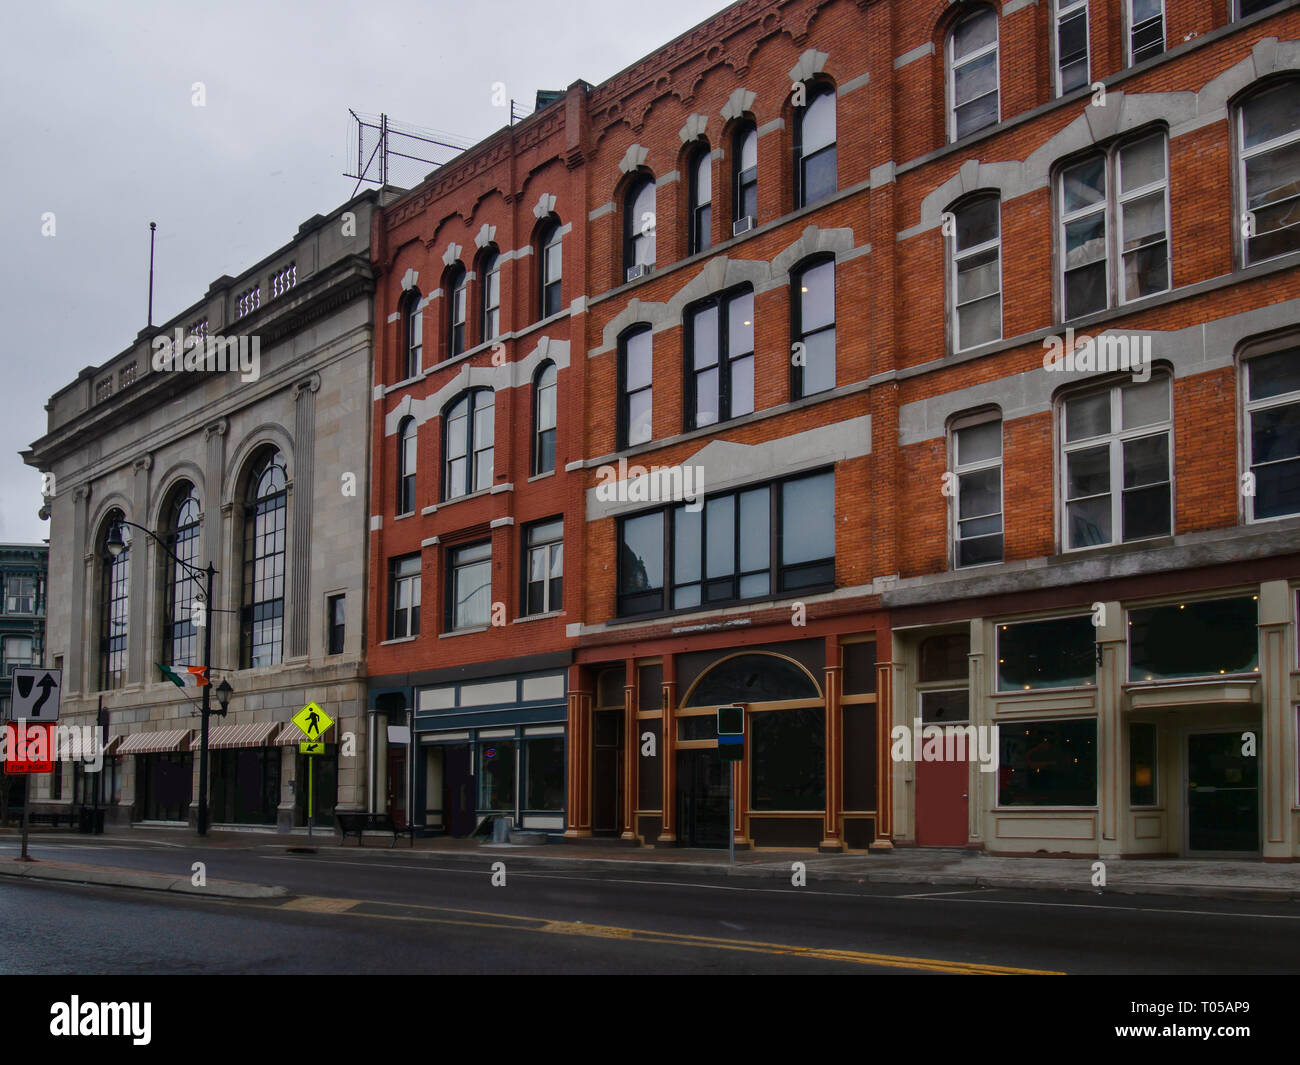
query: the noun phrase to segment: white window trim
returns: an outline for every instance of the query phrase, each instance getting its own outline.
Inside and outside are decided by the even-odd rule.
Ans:
[[[1087,0],[1054,0],[1055,11],[1050,42],[1053,60],[1055,94],[1059,97],[1064,94],[1061,82],[1062,57],[1060,53],[1060,41],[1059,32],[1061,24],[1067,17],[1075,15],[1081,7],[1084,13],[1085,33],[1085,56],[1087,67],[1084,84],[1091,84],[1091,19]]]
[[[1135,63],[1133,56],[1133,35],[1134,31],[1133,8],[1133,0],[1126,0],[1124,7],[1124,22],[1126,67],[1132,67]],[[1167,14],[1164,0],[1160,0],[1160,9],[1162,48],[1161,55],[1168,51],[1168,31]]]
[[[1236,173],[1241,209],[1238,215],[1239,224],[1235,227],[1239,235],[1241,254],[1241,265],[1245,267],[1275,260],[1293,252],[1284,252],[1253,261],[1249,256],[1249,239],[1242,231],[1248,214],[1254,214],[1249,210],[1246,171],[1246,162],[1256,156],[1278,150],[1300,139],[1300,126],[1288,134],[1250,148],[1245,147],[1244,115],[1246,106],[1261,93],[1253,93],[1250,98],[1242,101],[1236,108],[1235,128],[1237,162]],[[1300,90],[1300,83],[1293,80],[1289,84]],[[1261,91],[1268,92],[1267,86]]]
[[[1098,203],[1067,213],[1065,209],[1065,175],[1072,167],[1086,162],[1094,153],[1074,160],[1058,171],[1056,183],[1057,193],[1057,237],[1059,252],[1058,284],[1062,323],[1072,321],[1088,315],[1069,316],[1066,277],[1069,270],[1068,259],[1067,228],[1070,223],[1101,213],[1103,217],[1103,247],[1105,267],[1107,301],[1105,307],[1087,314],[1096,313],[1112,306],[1114,288],[1112,254],[1112,222],[1110,205],[1112,181],[1111,165],[1109,153],[1103,153],[1105,193]]]
[[[1240,441],[1239,456],[1241,474],[1253,470],[1252,451],[1251,415],[1255,412],[1278,406],[1300,404],[1300,390],[1284,393],[1278,396],[1252,401],[1249,397],[1249,365],[1254,360],[1300,344],[1300,335],[1289,334],[1270,343],[1253,346],[1240,360],[1238,383],[1238,393],[1241,397],[1239,430],[1238,437]],[[1283,514],[1272,517],[1257,518],[1254,513],[1254,496],[1244,496],[1244,521],[1248,524],[1263,524],[1297,518],[1300,513]],[[1300,626],[1298,628],[1297,641],[1300,645]]]
[[[1005,488],[1005,448],[1001,410],[985,410],[955,419],[950,425],[948,431],[949,469],[954,473],[956,486],[949,505],[949,569],[971,570],[1004,564],[1006,553]],[[963,475],[982,471],[995,466],[999,469],[999,489],[1000,507],[998,513],[1002,523],[1003,558],[998,561],[971,565],[961,565],[958,560],[958,547],[960,543],[960,483]],[[995,421],[999,426],[999,452],[996,458],[960,465],[958,459],[957,435],[960,431]]]
[[[531,578],[531,563],[534,552],[544,552],[546,557],[546,576],[542,578],[544,598],[544,608],[536,614],[521,612],[523,618],[539,616],[545,614],[558,614],[562,609],[563,603],[554,604],[550,603],[550,567],[555,549],[559,549],[561,553],[561,568],[560,579],[563,580],[563,530],[559,539],[544,541],[538,544],[526,546],[525,594],[524,611],[528,610],[527,595],[528,588],[533,582]]]
[[[991,128],[1001,122],[1000,45],[1000,21],[996,10],[992,8],[982,8],[957,21],[948,32],[946,45],[948,73],[947,82],[949,141],[954,142],[960,139],[957,134],[956,108],[956,76],[958,64],[954,52],[956,31],[962,23],[983,15],[991,15],[994,20],[995,35],[992,42],[961,58],[961,65],[966,65],[991,52],[998,56],[995,66],[997,73],[997,87],[994,91],[998,102],[995,121],[980,130]],[[963,102],[968,104],[979,97]]]
[[[1163,131],[1153,131],[1147,135],[1125,139],[1113,146],[1112,163],[1114,169],[1116,254],[1116,305],[1132,303],[1171,291],[1173,266],[1172,233],[1169,186],[1169,138]],[[1158,189],[1162,192],[1164,207],[1164,241],[1166,248],[1166,286],[1162,289],[1129,298],[1126,294],[1125,237],[1123,230],[1126,204],[1149,195]],[[1125,149],[1157,135],[1161,139],[1164,158],[1162,178],[1125,193],[1123,189],[1122,154]]]
[[[951,293],[952,319],[952,351],[957,352],[980,346],[985,343],[994,343],[1002,339],[1004,334],[1003,305],[1002,299],[1003,287],[1001,244],[1001,193],[989,196],[997,203],[998,233],[994,239],[961,251],[957,250],[957,236],[955,224],[949,247],[949,289]],[[958,289],[958,267],[960,262],[967,258],[987,251],[991,247],[997,247],[998,277],[997,295],[999,300],[998,335],[978,345],[966,345],[962,343],[960,324],[960,307]],[[970,207],[975,201],[985,197],[973,196],[965,201],[963,209]],[[955,220],[960,211],[952,213]],[[972,303],[989,297],[985,295]]]

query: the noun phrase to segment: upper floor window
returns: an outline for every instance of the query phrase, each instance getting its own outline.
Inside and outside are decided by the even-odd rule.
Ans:
[[[489,489],[493,483],[494,451],[494,393],[489,389],[476,389],[465,394],[450,407],[445,416],[445,466],[443,499],[449,500],[474,492]]]
[[[687,313],[687,367],[686,430],[694,429],[752,412],[754,407],[754,298],[751,288],[708,299]]]
[[[554,471],[556,463],[557,402],[557,368],[553,362],[547,361],[539,368],[534,377],[534,427],[533,476]]]
[[[992,9],[982,8],[968,15],[956,24],[948,38],[950,113],[950,137],[955,141],[1000,120],[997,16]]]
[[[287,472],[279,450],[270,449],[255,467],[249,479],[245,500],[241,632],[241,664],[245,669],[278,664],[282,656],[284,612],[287,504]]]
[[[491,611],[491,545],[490,540],[449,550],[447,605],[447,627],[448,631],[485,627],[489,624]]]
[[[997,340],[1002,336],[1000,245],[1000,198],[996,195],[984,195],[967,201],[955,210],[955,227],[951,258],[950,290],[953,294],[954,310],[954,350],[961,350]]]
[[[541,231],[538,242],[540,271],[540,309],[542,319],[558,313],[561,308],[562,255],[561,227],[558,221],[552,218]]]
[[[756,130],[752,123],[745,123],[736,132],[733,144],[733,236],[754,228],[757,221],[757,197],[758,187],[757,150],[758,138]]]
[[[326,646],[328,655],[342,654],[345,648],[346,614],[346,594],[340,593],[328,597],[325,623],[326,633]]]
[[[1002,562],[1003,556],[1002,422],[997,415],[974,415],[954,425],[951,433],[952,469],[955,475],[953,518],[954,565],[960,567]]]
[[[127,652],[130,551],[133,531],[130,526],[119,524],[125,520],[124,512],[118,509],[111,512],[105,522],[100,555],[99,687],[103,690],[121,688],[125,682],[127,665]],[[120,543],[113,545],[114,534],[120,538]]]
[[[1056,88],[1059,96],[1089,83],[1089,43],[1088,0],[1055,0]]]
[[[12,667],[19,666],[29,666],[34,664],[33,638],[24,636],[6,636],[3,641],[2,652],[2,666],[3,672],[7,677],[12,671]]]
[[[445,290],[451,294],[448,306],[448,357],[460,355],[466,348],[467,292],[467,275],[465,269],[458,264],[448,272]]]
[[[1166,138],[1162,131],[1120,143],[1106,152],[1093,154],[1062,169],[1059,180],[1060,239],[1063,252],[1062,293],[1063,318],[1067,321],[1170,288],[1167,194]]]
[[[1067,549],[1085,548],[1169,535],[1172,527],[1171,452],[1171,384],[1167,374],[1154,374],[1148,382],[1123,384],[1069,398],[1061,406],[1061,431],[1065,537]]]
[[[1250,17],[1278,4],[1281,0],[1232,0],[1233,19],[1242,19]]]
[[[708,249],[711,245],[712,165],[712,154],[707,143],[702,143],[691,156],[690,174],[689,226],[688,254],[695,254]]]
[[[792,360],[792,395],[798,398],[833,389],[836,383],[835,358],[835,293],[834,260],[822,258],[794,272],[792,287],[792,329],[795,348]]]
[[[1163,53],[1165,49],[1164,0],[1128,0],[1129,64],[1133,65]]]
[[[1273,86],[1250,97],[1239,109],[1239,186],[1242,191],[1246,216],[1245,263],[1251,264],[1300,249],[1300,109],[1295,105],[1300,83],[1293,79]]]
[[[532,615],[557,611],[562,608],[563,542],[563,520],[553,520],[528,526],[525,536],[525,564],[524,615]]]
[[[163,662],[168,665],[199,665],[197,658],[199,628],[195,623],[195,592],[199,590],[193,575],[185,565],[197,569],[200,525],[200,507],[192,486],[187,484],[175,492],[168,510],[164,532],[165,541],[175,559],[164,556],[164,584],[162,648]]]
[[[417,444],[418,440],[416,419],[408,416],[401,421],[398,432],[399,445],[398,466],[398,486],[397,515],[413,513],[415,509],[415,499],[417,464]]]
[[[828,85],[821,84],[808,87],[809,98],[806,106],[796,112],[796,209],[811,204],[832,194],[837,190],[835,90]]]
[[[625,334],[619,341],[619,405],[618,420],[619,450],[652,440],[652,349],[651,328],[647,325]]]
[[[1300,514],[1300,349],[1292,336],[1283,342],[1288,346],[1252,356],[1245,361],[1245,442],[1247,466],[1253,480],[1252,491],[1246,493],[1248,520],[1260,520]]]
[[[389,598],[390,608],[388,630],[388,639],[400,639],[420,635],[421,577],[421,557],[416,554],[395,559],[390,563],[389,584]]]
[[[500,313],[501,295],[500,256],[494,248],[485,253],[481,261],[481,290],[482,306],[481,339],[484,343],[496,339],[500,333]]]
[[[35,612],[36,578],[28,576],[10,575],[5,579],[5,609],[7,614],[31,614]]]
[[[422,349],[423,327],[422,300],[419,289],[411,289],[403,299],[402,313],[404,343],[404,379],[409,379],[418,375],[422,368]]]
[[[656,256],[656,187],[654,178],[644,173],[627,188],[624,213],[624,263],[626,280],[630,281],[646,272],[655,264]]]

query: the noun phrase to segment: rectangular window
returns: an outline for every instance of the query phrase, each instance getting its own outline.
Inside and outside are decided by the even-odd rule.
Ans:
[[[511,813],[515,812],[516,755],[517,741],[512,739],[481,741],[478,748],[481,768],[479,792],[479,810]]]
[[[949,36],[949,88],[951,103],[951,139],[958,140],[1000,120],[999,90],[998,17],[990,7],[976,11],[959,22]]]
[[[1244,596],[1232,599],[1195,601],[1129,611],[1129,680],[1135,682],[1154,681],[1184,677],[1258,673],[1258,615],[1256,597]]]
[[[524,809],[534,812],[562,811],[564,805],[565,779],[565,742],[563,736],[528,738],[524,739]]]
[[[792,394],[795,399],[833,389],[836,385],[835,268],[833,260],[824,260],[807,267],[794,275],[792,299],[794,310],[792,318],[794,348]]]
[[[547,317],[559,313],[561,306],[562,258],[562,244],[559,228],[556,224],[552,236],[543,249],[543,273],[542,316]]]
[[[330,595],[327,600],[327,654],[334,655],[343,653],[345,638],[345,594]]]
[[[3,641],[2,649],[3,655],[3,672],[7,677],[15,666],[28,666],[34,664],[33,653],[33,641],[31,637],[13,636],[6,636]]]
[[[748,600],[801,589],[834,586],[834,476],[830,471],[708,497],[701,510],[691,510],[688,504],[623,520],[620,529],[619,614],[623,615],[685,609]],[[664,573],[671,574],[671,597],[665,607]]]
[[[620,362],[620,378],[619,445],[620,449],[647,442],[652,439],[652,347],[651,332],[648,327],[624,338],[621,343]]]
[[[818,707],[810,707],[749,714],[751,810],[759,811],[819,811],[825,809],[825,709]]]
[[[1157,729],[1153,723],[1132,723],[1130,727],[1130,760],[1130,806],[1157,806]]]
[[[525,615],[531,615],[559,611],[562,607],[563,545],[563,520],[556,520],[529,526],[525,535]]]
[[[1058,95],[1062,95],[1089,83],[1088,0],[1056,0],[1056,66]]]
[[[483,326],[483,342],[493,340],[500,334],[500,257],[494,257],[484,279],[483,286],[484,317]]]
[[[708,300],[687,313],[688,393],[686,429],[691,430],[752,412],[754,407],[754,298],[751,289]]]
[[[449,552],[450,560],[448,590],[448,630],[485,627],[489,624],[491,607],[491,545],[490,540],[468,546],[454,549]]]
[[[1245,231],[1244,262],[1252,264],[1297,251],[1300,247],[1300,116],[1294,103],[1298,84],[1292,79],[1253,94],[1238,110],[1238,184],[1243,200]]]
[[[1233,5],[1234,19],[1240,20],[1250,17],[1278,4],[1280,0],[1234,0]]]
[[[421,561],[419,554],[393,560],[390,571],[390,612],[389,639],[397,639],[418,635],[420,631]]]
[[[842,692],[845,696],[876,693],[876,645],[874,640],[865,641],[842,645]]]
[[[999,691],[1046,689],[1092,685],[1096,675],[1096,633],[1090,614],[1042,621],[999,624],[997,636],[997,686]]]
[[[1068,399],[1062,406],[1062,427],[1066,549],[1071,550],[1169,535],[1172,530],[1170,377],[1158,374],[1146,382],[1118,386]]]
[[[998,806],[1095,806],[1097,802],[1097,724],[1095,719],[1082,720],[1017,722],[999,724],[1000,762]]]
[[[959,567],[996,563],[1003,561],[1002,475],[1002,424],[1000,419],[994,418],[954,428],[952,435],[953,467],[956,478],[954,506],[954,564]]]
[[[36,581],[34,577],[19,576],[9,576],[5,583],[5,612],[9,614],[32,614],[34,610],[36,587]]]
[[[1257,356],[1246,361],[1246,442],[1248,467],[1253,491],[1246,494],[1249,519],[1255,521],[1300,514],[1300,347],[1292,346],[1283,350]]]
[[[953,249],[951,287],[955,311],[954,350],[961,350],[998,340],[1002,335],[1001,277],[1000,260],[1000,199],[995,195],[980,197],[968,202],[957,211]]]
[[[1163,53],[1165,49],[1164,9],[1163,0],[1129,0],[1128,8],[1129,20],[1129,64],[1134,65]]]

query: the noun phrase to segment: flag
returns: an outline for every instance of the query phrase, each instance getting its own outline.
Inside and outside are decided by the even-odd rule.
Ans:
[[[196,666],[171,668],[164,665],[158,664],[164,678],[179,687],[200,687],[209,685],[206,666]]]

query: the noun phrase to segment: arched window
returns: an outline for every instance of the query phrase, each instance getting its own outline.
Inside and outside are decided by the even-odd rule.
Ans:
[[[558,313],[561,307],[562,255],[561,225],[553,215],[540,232],[538,242],[538,257],[540,280],[540,318],[546,318]]]
[[[422,298],[418,289],[410,289],[403,299],[404,379],[409,379],[418,375],[422,368],[422,343],[423,331]]]
[[[453,357],[462,353],[466,348],[467,292],[467,275],[463,266],[457,264],[448,270],[444,291],[450,294],[448,305],[448,357]]]
[[[556,462],[557,390],[557,368],[553,362],[547,361],[539,368],[534,377],[534,431],[533,476],[554,471]]]
[[[988,194],[968,199],[954,211],[955,229],[950,260],[950,290],[953,294],[954,325],[953,348],[958,351],[1000,339],[1002,333],[1000,247],[1000,200],[997,194]]]
[[[711,245],[712,158],[712,152],[705,141],[692,153],[690,167],[690,186],[688,254],[696,254],[708,249]]]
[[[806,106],[796,111],[796,209],[818,201],[837,191],[835,91],[829,85],[808,86],[808,101]]]
[[[412,514],[415,509],[415,498],[417,463],[417,427],[415,418],[408,416],[400,421],[398,434],[399,440],[398,484],[397,514]]]
[[[803,264],[792,274],[793,342],[801,346],[795,349],[797,358],[793,362],[793,398],[799,398],[835,388],[836,383],[835,336],[835,292],[834,259],[822,258]]]
[[[626,332],[620,339],[618,375],[619,379],[618,446],[619,450],[652,440],[652,349],[651,326],[643,325]]]
[[[638,178],[629,186],[625,199],[624,230],[624,261],[626,280],[630,281],[648,272],[653,267],[656,257],[656,188],[654,178],[647,173]]]
[[[733,144],[733,236],[753,228],[757,223],[757,131],[751,122],[737,129]]]
[[[277,664],[282,659],[284,611],[287,502],[287,473],[283,457],[277,449],[269,448],[254,464],[245,489],[241,635],[241,668],[252,668]]]
[[[481,341],[485,343],[496,339],[500,332],[500,311],[501,297],[500,256],[495,248],[489,248],[484,254],[480,262],[481,290]]]
[[[119,524],[126,519],[122,509],[113,509],[105,520],[100,540],[100,628],[99,689],[110,690],[122,687],[126,680],[128,621],[130,548],[132,537],[131,527]],[[124,545],[116,555],[108,546],[115,529]]]
[[[192,573],[172,559],[163,555],[164,579],[162,649],[163,662],[168,665],[203,665],[197,659],[199,629],[194,622],[195,592],[201,589]],[[198,569],[200,508],[192,485],[187,483],[176,488],[165,514],[164,541],[176,559]]]
[[[490,488],[493,482],[494,444],[494,393],[489,389],[478,389],[465,393],[448,408],[444,417],[444,444],[445,466],[443,499],[448,500]]]
[[[955,25],[948,39],[948,87],[950,110],[949,136],[955,141],[1000,120],[999,99],[998,38],[997,16],[991,8],[980,8],[967,15]]]
[[[1252,264],[1300,249],[1300,113],[1294,104],[1300,89],[1300,81],[1288,80],[1251,95],[1238,109],[1239,187],[1242,191],[1247,224],[1244,246],[1245,264]]]

